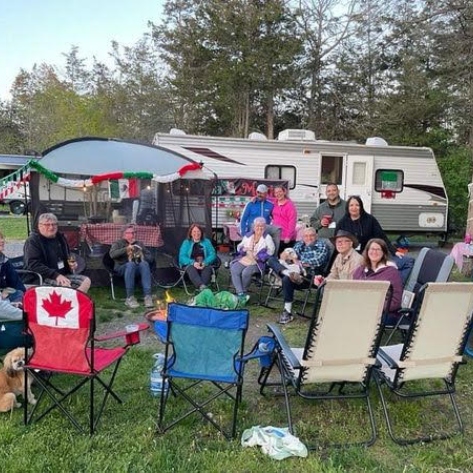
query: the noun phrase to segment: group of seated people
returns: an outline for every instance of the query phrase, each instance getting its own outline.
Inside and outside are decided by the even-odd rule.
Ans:
[[[378,231],[373,233],[380,236],[384,235],[378,224],[364,210],[359,198],[351,198],[347,201],[346,213],[332,238],[318,239],[316,228],[308,227],[303,230],[302,241],[295,242],[292,247],[282,244],[280,255],[276,254],[276,245],[269,231],[266,217],[256,215],[252,220],[252,229],[244,235],[237,248],[237,253],[230,265],[231,282],[243,306],[249,299],[247,292],[255,274],[262,274],[266,267],[271,269],[274,276],[280,279],[284,301],[284,307],[278,322],[285,325],[293,320],[292,309],[295,289],[321,285],[323,269],[327,267],[331,253],[329,245],[335,245],[336,255],[326,279],[390,280],[391,285],[388,312],[394,315],[400,306],[402,295],[402,271],[412,268],[413,258],[402,259],[384,238],[368,238],[365,234],[361,242],[355,234],[343,228],[360,217]],[[71,287],[87,292],[92,282],[87,276],[76,274],[77,263],[70,258],[71,252],[64,236],[58,232],[58,221],[54,214],[46,213],[39,216],[37,231],[32,232],[24,244],[24,264],[25,268],[40,274],[45,284]],[[109,253],[115,264],[115,272],[124,277],[126,293],[125,305],[133,309],[140,306],[134,295],[136,281],[139,274],[143,291],[145,307],[153,307],[151,276],[152,252],[141,242],[135,239],[135,228],[130,224],[124,228],[122,237],[112,245]],[[217,255],[210,239],[206,237],[202,228],[192,223],[179,250],[178,263],[198,291],[208,287],[217,261]],[[3,253],[4,239],[0,233],[0,288],[13,288],[2,292],[2,313],[11,318],[21,318],[21,301],[25,287]],[[388,260],[390,253],[399,259],[404,264],[396,264]],[[349,224],[344,225],[346,219]]]

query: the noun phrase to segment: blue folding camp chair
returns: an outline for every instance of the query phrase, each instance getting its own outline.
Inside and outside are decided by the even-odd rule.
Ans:
[[[191,404],[191,409],[179,408],[173,404],[173,411],[177,416],[165,426],[166,407],[170,401],[167,395],[161,395],[158,422],[158,432],[163,433],[195,412],[199,413],[228,439],[235,438],[237,414],[242,395],[243,373],[245,363],[243,359],[244,342],[249,320],[249,312],[245,310],[232,311],[209,308],[187,306],[173,303],[168,306],[168,326],[165,353],[165,366],[163,371],[164,385],[168,382],[170,394]],[[233,401],[231,428],[216,421],[221,417],[228,417],[216,410],[223,407],[212,402],[224,394]],[[206,390],[201,386],[206,383]]]

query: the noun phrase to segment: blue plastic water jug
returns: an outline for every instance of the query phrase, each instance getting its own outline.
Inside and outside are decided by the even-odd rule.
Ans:
[[[164,368],[165,358],[164,354],[160,353],[157,353],[153,355],[155,361],[150,374],[150,390],[153,397],[160,397],[162,394],[167,395],[169,386],[167,379],[164,383],[162,372]]]

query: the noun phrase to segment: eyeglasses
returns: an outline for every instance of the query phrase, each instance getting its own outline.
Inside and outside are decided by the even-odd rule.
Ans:
[[[380,252],[383,252],[383,250],[379,248],[369,248],[368,252],[369,251]]]
[[[56,223],[40,223],[41,226],[50,227],[56,227],[59,225]]]

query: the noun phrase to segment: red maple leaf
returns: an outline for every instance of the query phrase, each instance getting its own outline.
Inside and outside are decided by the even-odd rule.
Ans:
[[[49,299],[43,299],[42,307],[47,311],[50,317],[56,317],[56,327],[58,324],[58,317],[65,318],[67,313],[72,309],[72,305],[70,301],[61,301],[61,295],[54,291],[50,294]]]

